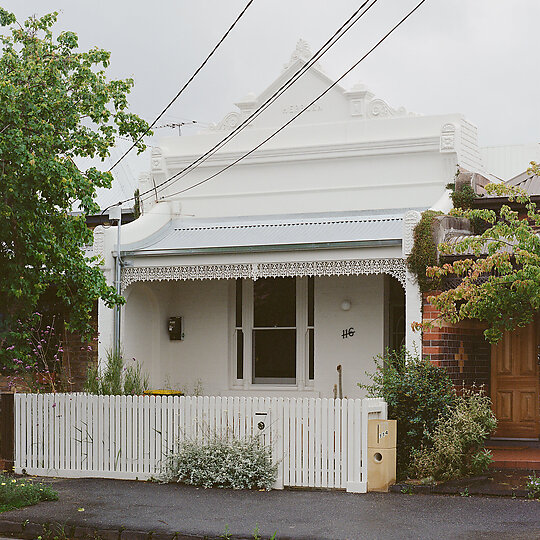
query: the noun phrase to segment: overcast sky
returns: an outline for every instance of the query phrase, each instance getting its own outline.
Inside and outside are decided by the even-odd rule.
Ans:
[[[479,128],[480,143],[484,146],[538,142],[540,122],[538,55],[540,51],[537,28],[540,18],[540,0],[427,0],[421,9],[344,81],[345,88],[361,81],[393,107],[403,106],[410,111],[426,114],[461,112]],[[150,122],[196,69],[248,0],[52,0],[0,0],[1,5],[23,19],[29,15],[60,11],[57,30],[73,30],[79,35],[81,48],[96,46],[112,51],[111,77],[134,77],[135,87],[131,95],[132,110]],[[200,75],[178,101],[162,123],[185,120],[216,122],[234,108],[233,104],[249,92],[259,93],[278,76],[300,37],[306,39],[314,52],[360,4],[360,0],[256,0]],[[416,4],[416,0],[379,0],[375,7],[320,62],[329,76],[336,78],[361,56],[396,22]],[[171,135],[171,130],[163,129],[156,134]]]

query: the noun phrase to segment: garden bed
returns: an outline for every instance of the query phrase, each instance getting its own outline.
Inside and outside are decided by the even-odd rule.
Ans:
[[[483,475],[452,480],[445,482],[435,482],[428,485],[418,480],[408,480],[391,486],[390,491],[395,493],[412,494],[442,494],[468,496],[473,495],[498,496],[521,497],[528,497],[527,482],[532,471],[522,470],[506,470],[492,470]]]

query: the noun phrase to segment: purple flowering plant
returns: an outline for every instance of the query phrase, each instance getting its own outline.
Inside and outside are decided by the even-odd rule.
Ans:
[[[0,351],[2,364],[2,374],[8,377],[8,383],[10,387],[21,387],[34,392],[57,391],[59,385],[63,386],[67,379],[62,368],[62,359],[63,349],[55,328],[55,319],[54,315],[46,324],[43,314],[35,312],[25,321],[18,320],[14,328],[2,334]]]

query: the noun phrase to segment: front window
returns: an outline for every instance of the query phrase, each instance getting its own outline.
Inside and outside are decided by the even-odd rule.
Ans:
[[[254,281],[253,292],[253,352],[252,356],[253,368],[253,382],[276,384],[283,383],[294,384],[296,380],[296,278],[266,278]]]
[[[253,384],[298,384],[300,379],[309,385],[314,378],[314,278],[291,278],[265,278],[254,281],[237,279],[235,290],[235,313],[234,370],[237,383],[247,382]]]

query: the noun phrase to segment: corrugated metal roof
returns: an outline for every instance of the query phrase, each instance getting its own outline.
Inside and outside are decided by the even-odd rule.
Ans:
[[[466,239],[480,240],[480,235],[453,235],[445,238],[445,242],[451,247],[455,246]],[[513,253],[516,242],[515,240],[503,240],[505,243],[496,251],[500,253],[502,252]],[[483,244],[480,255],[486,255],[489,253],[488,249],[491,244],[493,244],[494,240],[486,239]],[[464,251],[456,251],[446,255],[462,255],[467,256],[474,255],[473,249],[469,248]]]
[[[334,217],[296,217],[276,216],[269,218],[245,218],[208,221],[194,220],[176,220],[143,243],[123,246],[123,252],[132,255],[159,255],[178,252],[269,251],[288,248],[293,249],[310,249],[353,246],[397,245],[401,244],[403,222],[402,215],[355,215]]]
[[[525,171],[506,182],[507,185],[512,186],[518,187],[522,189],[529,195],[540,195],[540,177],[534,174],[528,173]]]

